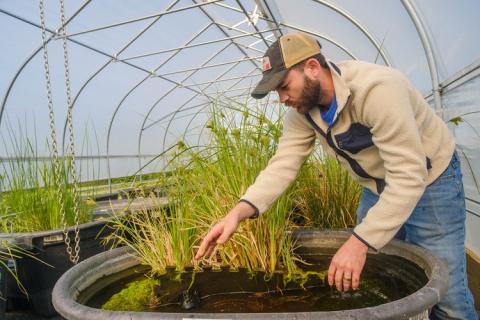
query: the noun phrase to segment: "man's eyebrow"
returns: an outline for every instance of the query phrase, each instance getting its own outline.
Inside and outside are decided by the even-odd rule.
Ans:
[[[286,79],[283,79],[277,87],[276,90],[277,90],[281,88],[285,85],[286,85]]]

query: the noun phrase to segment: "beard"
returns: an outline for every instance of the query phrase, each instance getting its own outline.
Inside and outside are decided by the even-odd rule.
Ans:
[[[296,109],[296,111],[302,114],[306,114],[311,110],[318,105],[321,91],[320,81],[316,79],[311,79],[304,74],[304,87],[298,102],[291,106]]]

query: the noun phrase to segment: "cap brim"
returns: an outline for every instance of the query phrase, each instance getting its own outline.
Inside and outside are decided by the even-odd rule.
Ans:
[[[275,90],[281,83],[285,77],[288,71],[288,69],[273,73],[265,74],[261,80],[257,85],[253,91],[252,90],[251,96],[256,99],[260,99],[264,97],[271,91]]]

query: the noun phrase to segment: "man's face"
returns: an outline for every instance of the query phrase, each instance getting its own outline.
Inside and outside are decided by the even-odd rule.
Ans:
[[[295,108],[297,112],[304,114],[308,113],[310,110],[318,105],[321,91],[320,85],[320,81],[316,79],[312,79],[303,72],[297,69],[292,69],[287,75],[281,85],[276,90],[280,98],[280,101],[289,107]]]

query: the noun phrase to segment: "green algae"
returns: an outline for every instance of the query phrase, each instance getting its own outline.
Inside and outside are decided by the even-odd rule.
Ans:
[[[146,306],[154,306],[157,298],[155,292],[160,283],[159,279],[152,279],[148,278],[129,283],[126,288],[115,294],[105,303],[102,305],[102,309],[106,310],[125,311],[141,311],[145,310]]]

